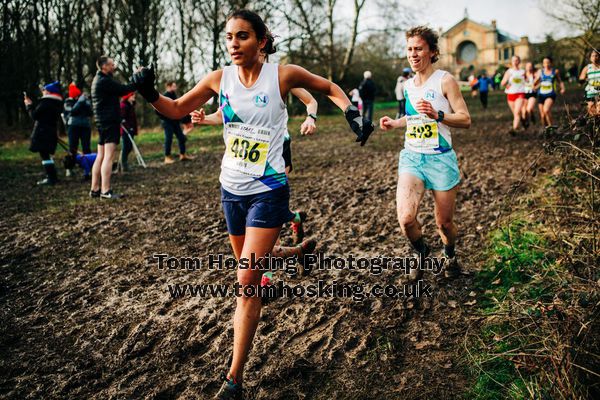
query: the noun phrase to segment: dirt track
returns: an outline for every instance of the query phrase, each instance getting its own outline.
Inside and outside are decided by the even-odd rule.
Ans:
[[[194,271],[160,271],[147,260],[155,253],[203,257],[210,253],[230,253],[219,200],[218,171],[221,153],[200,150],[193,162],[166,167],[156,162],[147,170],[137,169],[116,181],[115,187],[129,195],[125,200],[109,204],[85,198],[88,186],[73,181],[48,189],[32,188],[38,165],[2,174],[0,261],[0,395],[16,399],[59,398],[211,398],[220,384],[219,374],[226,371],[231,349],[234,300],[218,298],[170,298],[166,285],[176,283],[233,283],[234,272]],[[248,399],[274,399],[455,398],[469,386],[461,364],[462,342],[469,320],[472,273],[450,283],[435,283],[436,297],[415,304],[389,299],[368,299],[361,303],[346,299],[280,299],[265,308],[245,375]],[[320,121],[320,133],[314,138],[293,137],[292,207],[307,210],[309,235],[320,239],[320,250],[330,255],[409,256],[407,240],[402,239],[395,215],[396,160],[401,146],[398,133],[376,133],[365,148],[357,146],[340,118]],[[454,141],[463,175],[456,213],[461,234],[460,253],[465,270],[472,272],[481,264],[484,242],[510,191],[541,148],[537,133],[516,139],[507,136],[506,109],[501,114],[475,118],[472,130],[454,133]],[[344,271],[291,279],[289,283],[310,283],[318,279],[373,283],[398,283],[399,275],[387,271],[379,275]],[[435,232],[431,196],[426,194],[420,218],[430,242],[438,252],[442,246]],[[289,240],[289,229],[284,229],[283,241]]]

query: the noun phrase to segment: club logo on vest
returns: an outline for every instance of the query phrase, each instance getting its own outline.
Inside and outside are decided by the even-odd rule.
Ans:
[[[267,94],[263,92],[261,92],[254,96],[254,105],[257,107],[261,108],[266,107],[266,106],[269,102],[269,98]]]
[[[429,89],[425,94],[424,99],[429,101],[434,100],[435,96],[435,92],[431,89]]]

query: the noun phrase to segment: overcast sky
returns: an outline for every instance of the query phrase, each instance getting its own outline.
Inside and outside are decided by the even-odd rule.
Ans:
[[[427,16],[419,17],[429,25],[436,28],[440,26],[446,30],[462,19],[466,7],[470,19],[479,22],[490,24],[492,19],[496,19],[498,28],[519,37],[528,36],[533,42],[542,41],[547,33],[553,33],[553,37],[560,37],[562,32],[557,32],[557,24],[540,9],[540,5],[545,3],[539,0],[425,0],[427,4]]]

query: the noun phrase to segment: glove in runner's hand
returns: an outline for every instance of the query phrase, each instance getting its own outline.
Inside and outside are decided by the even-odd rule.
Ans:
[[[374,131],[374,127],[371,121],[362,117],[356,106],[352,105],[347,108],[345,112],[345,116],[351,128],[357,136],[356,142],[360,142],[362,147],[366,143],[370,135]]]
[[[149,68],[143,67],[132,76],[132,81],[136,87],[137,91],[150,103],[155,102],[159,97],[159,93],[154,87],[156,78],[154,70],[154,66]]]

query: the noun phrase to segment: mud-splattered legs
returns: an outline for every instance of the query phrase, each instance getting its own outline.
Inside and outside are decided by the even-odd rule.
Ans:
[[[232,363],[229,372],[229,377],[233,377],[238,382],[243,382],[243,371],[244,367],[260,317],[262,303],[261,298],[258,294],[251,297],[242,296],[236,299],[237,303],[234,318],[234,342]],[[272,228],[261,228],[247,227],[245,235],[236,236],[230,235],[230,241],[236,257],[250,260],[254,253],[255,260],[263,257],[272,250],[282,227]],[[253,285],[258,288],[261,278],[262,271],[253,269],[238,269],[237,275],[238,283],[243,286]]]
[[[456,196],[458,190],[458,186],[455,187],[447,191],[433,191],[433,194],[435,206],[435,217],[437,229],[442,241],[445,246],[451,246],[455,244],[457,233],[457,227],[453,220],[455,208]]]
[[[396,199],[397,205],[397,214],[399,223],[404,234],[412,243],[416,242],[422,235],[421,226],[417,219],[419,206],[425,192],[424,186],[424,182],[415,176],[407,173],[399,174]]]

